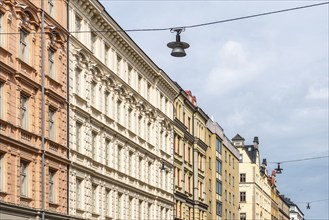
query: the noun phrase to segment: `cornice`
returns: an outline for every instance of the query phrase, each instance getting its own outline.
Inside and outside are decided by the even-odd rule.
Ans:
[[[201,147],[206,153],[208,146],[208,145],[204,143],[201,139],[195,137],[194,141],[194,145],[195,143],[196,145]]]

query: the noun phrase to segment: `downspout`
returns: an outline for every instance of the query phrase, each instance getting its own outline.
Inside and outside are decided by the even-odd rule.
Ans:
[[[67,110],[67,117],[66,121],[67,125],[66,127],[67,137],[67,159],[69,160],[70,145],[69,140],[70,135],[69,134],[69,113],[70,107],[69,109],[70,103],[70,97],[69,77],[70,67],[69,69],[70,59],[69,60],[70,55],[69,51],[70,45],[70,36],[69,29],[70,31],[69,18],[69,4],[70,0],[67,0],[67,10],[66,14],[67,18],[67,29],[68,33],[67,40],[67,46],[66,50],[67,54],[66,53],[67,69],[67,93],[67,100],[66,104]],[[70,166],[68,163],[67,168],[67,213],[69,216],[69,190],[70,170]]]
[[[42,176],[41,183],[41,204],[42,220],[46,219],[45,218],[45,185],[44,187],[45,181],[45,136],[44,132],[45,128],[45,93],[44,82],[45,78],[44,67],[44,1],[42,0],[41,3],[41,93],[42,104],[41,107],[41,147],[42,157],[41,178]]]
[[[195,219],[195,180],[194,182],[195,177],[194,168],[195,164],[194,151],[194,142],[193,144],[192,156],[193,166],[193,191],[192,189],[193,193],[193,201],[194,199],[193,208],[193,220]],[[195,115],[195,111],[192,116],[192,135],[195,141],[194,130],[194,125]]]

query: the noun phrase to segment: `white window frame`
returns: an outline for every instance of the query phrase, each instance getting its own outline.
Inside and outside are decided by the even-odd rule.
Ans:
[[[54,141],[56,140],[56,110],[54,108],[50,107],[49,106],[48,115],[48,138]]]
[[[28,177],[29,179],[28,170],[29,162],[22,160],[20,162],[20,196],[27,197],[28,197]]]
[[[28,105],[29,97],[23,93],[21,93],[20,96],[20,124],[21,128],[26,129],[28,128]]]
[[[48,50],[48,74],[51,78],[55,79],[56,78],[55,69],[56,65],[55,61],[56,59],[56,55],[55,57],[56,51],[54,49],[50,48]]]
[[[55,0],[48,0],[48,11],[49,15],[53,16],[54,15],[55,5]]]
[[[49,202],[51,203],[55,203],[56,201],[56,197],[55,199],[56,194],[55,194],[56,178],[56,171],[52,169],[49,169],[48,184],[49,196],[48,194],[49,198]]]
[[[26,30],[22,29],[20,29],[20,56],[21,60],[27,63],[28,63],[29,44],[29,34]]]

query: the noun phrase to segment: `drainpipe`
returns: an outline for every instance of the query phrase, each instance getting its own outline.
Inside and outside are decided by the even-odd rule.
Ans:
[[[41,3],[41,91],[42,89],[41,97],[42,101],[41,110],[41,145],[42,157],[41,178],[42,176],[41,183],[41,202],[42,220],[46,219],[45,218],[45,185],[44,187],[45,179],[45,136],[44,132],[45,128],[45,93],[44,82],[45,78],[44,67],[44,19],[44,1],[42,0]]]
[[[67,149],[67,158],[69,161],[69,153],[70,147],[69,140],[70,135],[69,134],[69,112],[70,108],[69,107],[70,99],[69,78],[69,74],[70,70],[69,66],[70,62],[69,58],[70,54],[69,52],[70,44],[70,33],[68,33],[67,39],[66,58],[67,64],[66,62],[67,68],[67,100],[66,104],[67,110],[67,117],[66,121],[67,125]],[[70,165],[67,165],[67,213],[69,216],[69,185],[70,173],[69,175],[70,169]],[[70,27],[69,22],[70,22],[69,19],[69,4],[70,0],[67,0],[67,13],[66,11],[67,17],[67,31],[69,32]]]
[[[193,188],[192,193],[193,191],[193,198],[195,204],[195,178],[194,168],[195,164],[194,153],[194,142],[193,144],[192,154],[193,168]],[[195,113],[195,112],[194,112],[192,116],[193,116],[192,119],[192,134],[195,141],[194,127]],[[195,205],[194,203],[193,206],[193,220],[195,219]]]

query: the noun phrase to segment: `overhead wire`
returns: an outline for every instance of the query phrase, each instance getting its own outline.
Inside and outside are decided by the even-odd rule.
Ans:
[[[141,32],[160,31],[164,31],[171,30],[176,28],[180,28],[187,29],[200,27],[212,25],[229,22],[257,17],[270,15],[280,13],[297,10],[314,7],[320,6],[324,5],[329,4],[329,1],[325,2],[296,7],[284,9],[273,11],[256,14],[244,16],[233,18],[222,20],[191,25],[179,26],[174,27],[154,28],[149,28],[127,29],[114,29],[96,30],[76,31],[72,31],[68,32],[71,34],[76,33],[92,33],[90,32],[97,33],[118,32]],[[5,34],[21,34],[18,32],[2,32],[0,35]],[[32,33],[35,34],[43,34],[39,32],[35,32],[37,33]]]

